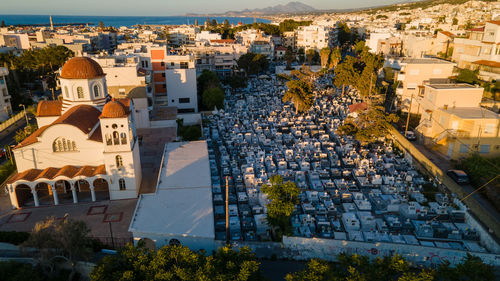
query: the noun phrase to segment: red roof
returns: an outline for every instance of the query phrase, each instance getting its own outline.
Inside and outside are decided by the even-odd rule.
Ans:
[[[287,49],[288,48],[281,46],[279,46],[275,48],[275,50],[280,51],[286,51]]]
[[[62,101],[56,100],[58,101],[47,101],[43,100],[45,101],[41,101],[38,103],[36,116],[39,117],[46,117],[59,116],[61,115],[62,105]]]
[[[235,42],[235,40],[231,39],[217,39],[215,40],[210,40],[211,43],[215,43],[230,44],[234,44]]]
[[[105,164],[98,166],[82,166],[80,167],[68,165],[61,168],[49,167],[43,170],[37,169],[30,169],[14,175],[7,183],[10,184],[20,180],[32,182],[41,179],[52,180],[58,177],[62,176],[68,178],[72,178],[80,176],[89,177],[100,175],[106,175]]]
[[[482,65],[496,68],[500,68],[500,62],[495,61],[483,60],[477,60],[479,61],[474,61],[473,64]]]
[[[469,29],[469,31],[480,32],[484,32],[484,26],[482,27]]]
[[[61,78],[68,79],[91,79],[101,77],[105,75],[101,67],[97,62],[90,58],[86,57],[74,57],[66,62],[63,67],[61,71]]]
[[[452,33],[448,31],[439,31],[440,33],[448,37],[453,38],[456,36]]]
[[[102,113],[99,118],[120,118],[127,117],[130,113],[130,99],[118,99],[107,103],[105,105],[103,108]]]
[[[497,25],[499,25],[500,27],[500,20],[495,20],[497,21],[487,21],[487,23],[491,23]]]
[[[362,102],[360,103],[349,105],[349,110],[350,112],[354,112],[363,111],[367,109],[367,104],[366,102]]]
[[[99,116],[101,113],[98,109],[92,106],[88,105],[79,105],[71,108],[62,115],[51,124],[40,128],[16,146],[15,149],[19,148],[38,142],[38,138],[45,130],[51,126],[59,124],[65,124],[70,125],[76,127],[86,134],[89,134],[95,126],[99,120]]]

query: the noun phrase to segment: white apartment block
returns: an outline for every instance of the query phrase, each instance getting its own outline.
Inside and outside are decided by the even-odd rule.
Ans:
[[[3,121],[8,119],[10,114],[12,114],[12,109],[10,101],[11,97],[9,94],[6,79],[7,81],[7,76],[9,73],[7,68],[5,67],[0,67],[0,91],[1,95],[0,102],[0,121]]]
[[[296,34],[296,48],[304,48],[305,50],[312,49],[319,51],[323,48],[328,47],[333,47],[335,43],[335,31],[332,27],[313,25],[308,26],[302,26],[297,29]]]

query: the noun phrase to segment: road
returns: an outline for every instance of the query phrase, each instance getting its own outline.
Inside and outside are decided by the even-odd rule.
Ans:
[[[23,129],[26,125],[26,119],[22,118],[2,132],[0,132],[0,147],[3,148],[8,145],[12,145],[16,144],[14,137],[19,129]],[[28,117],[30,124],[35,124],[36,122],[33,116],[29,114],[28,113]],[[0,158],[0,165],[5,163],[8,159],[5,155],[4,157]]]

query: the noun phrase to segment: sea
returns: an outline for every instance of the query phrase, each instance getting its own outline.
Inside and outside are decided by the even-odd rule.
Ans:
[[[123,26],[130,27],[134,25],[141,24],[175,25],[194,24],[196,19],[201,26],[207,20],[207,16],[200,16],[196,17],[190,16],[166,16],[162,17],[158,16],[96,16],[52,15],[52,17],[54,24],[83,23],[89,23],[89,25],[97,25],[101,20],[105,26],[112,26],[116,28]],[[0,15],[0,21],[4,21],[6,25],[18,25],[49,24],[49,15]],[[209,17],[212,21],[214,19],[221,24],[226,18],[230,24],[237,24],[241,22],[244,24],[249,24],[254,22],[254,19],[249,17]],[[256,18],[255,21],[265,23],[270,23],[270,20],[258,18]]]

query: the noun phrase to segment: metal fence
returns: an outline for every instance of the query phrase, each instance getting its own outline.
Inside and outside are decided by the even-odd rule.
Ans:
[[[11,118],[0,124],[0,132],[4,130],[19,120],[25,117],[25,113],[26,112],[22,111],[21,112],[17,114],[12,116]]]

